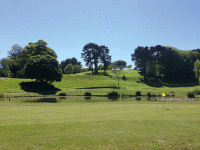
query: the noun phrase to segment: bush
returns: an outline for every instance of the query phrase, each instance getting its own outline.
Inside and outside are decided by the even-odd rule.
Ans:
[[[0,98],[3,99],[4,98],[4,94],[1,94],[0,92]]]
[[[136,96],[141,96],[141,92],[140,91],[136,91]]]
[[[85,92],[85,96],[91,96],[91,92]]]
[[[151,97],[151,93],[148,92],[147,95],[149,97]]]
[[[65,93],[60,93],[59,96],[67,96],[67,94]]]
[[[108,92],[108,97],[119,97],[119,96],[118,92],[113,91],[109,93]]]
[[[188,98],[195,98],[195,94],[192,92],[188,92],[187,95]]]

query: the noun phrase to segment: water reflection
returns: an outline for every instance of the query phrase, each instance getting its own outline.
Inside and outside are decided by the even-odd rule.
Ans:
[[[137,101],[156,101],[156,98],[152,98],[136,97],[103,97],[87,96],[67,96],[69,97],[64,97],[42,98],[32,98],[20,99],[24,101],[22,102],[35,103],[65,103],[69,103],[86,102],[107,102],[111,101],[120,102]]]
[[[55,98],[38,98],[40,99],[35,99],[27,100],[24,102],[35,103],[45,103],[43,102],[48,103],[56,103],[57,101],[57,99]]]
[[[91,97],[84,97],[85,100],[91,100]]]

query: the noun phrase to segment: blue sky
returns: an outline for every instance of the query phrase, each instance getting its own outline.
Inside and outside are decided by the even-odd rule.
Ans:
[[[41,39],[47,42],[49,47],[53,49],[58,56],[58,61],[60,62],[65,59],[75,57],[84,65],[85,63],[81,57],[82,48],[90,42],[107,46],[110,50],[110,54],[112,57],[112,62],[118,60],[123,60],[127,62],[127,64],[135,65],[131,60],[131,55],[138,46],[157,46],[155,45],[172,46],[182,50],[190,50],[200,48],[200,1],[198,0],[0,0],[0,58],[7,58],[7,53],[15,43],[23,47],[30,42],[36,42]]]

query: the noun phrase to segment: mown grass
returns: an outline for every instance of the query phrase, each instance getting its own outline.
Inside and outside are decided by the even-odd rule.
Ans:
[[[200,114],[199,109],[200,105],[200,101],[186,102],[164,102],[165,107],[163,110],[163,102],[155,102],[128,100],[109,102],[101,101],[99,97],[96,103],[94,98],[93,102],[87,101],[82,101],[78,98],[73,97],[74,100],[66,99],[67,103],[16,103],[9,101],[0,101],[0,149],[82,149],[164,149],[183,149],[187,147],[189,149],[196,148],[200,148],[200,132],[199,128],[200,124]]]
[[[86,72],[78,74],[64,75],[61,82],[54,82],[53,84],[55,88],[53,92],[48,93],[48,91],[41,92],[41,90],[37,91],[31,90],[27,90],[19,84],[25,82],[31,83],[32,80],[28,79],[12,79],[0,78],[0,93],[8,93],[4,95],[9,97],[18,96],[27,96],[52,95],[59,95],[59,93],[64,92],[68,95],[84,95],[85,92],[91,92],[92,95],[106,95],[114,90],[118,92],[119,94],[134,95],[136,91],[141,91],[141,95],[147,95],[148,91],[153,95],[157,95],[162,94],[162,92],[169,94],[170,92],[174,92],[176,97],[187,97],[187,92],[192,91],[200,91],[200,86],[194,84],[182,83],[180,87],[179,84],[166,84],[168,83],[163,84],[160,80],[149,79],[148,83],[143,83],[143,77],[139,73],[139,71],[133,70],[124,70],[120,78],[119,84],[120,88],[117,87],[118,81],[115,75],[111,71],[107,71],[108,76],[103,76],[103,71],[99,71],[101,75],[87,75],[92,73],[90,72]],[[126,76],[126,80],[121,79],[124,74]]]

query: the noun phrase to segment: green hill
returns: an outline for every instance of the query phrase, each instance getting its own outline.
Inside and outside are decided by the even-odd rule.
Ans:
[[[18,95],[22,96],[33,95],[57,95],[63,91],[69,95],[84,95],[85,92],[90,92],[94,95],[106,95],[113,90],[117,91],[121,94],[134,95],[136,91],[141,91],[142,95],[146,95],[149,92],[156,95],[160,94],[163,92],[169,94],[174,91],[175,96],[182,97],[186,97],[187,92],[197,90],[195,91],[200,91],[200,87],[196,84],[191,83],[183,84],[184,83],[178,84],[179,83],[174,84],[164,83],[159,79],[147,79],[144,84],[143,76],[141,76],[139,71],[133,70],[124,70],[121,74],[119,82],[119,88],[118,85],[118,81],[116,76],[111,71],[107,71],[108,75],[106,76],[103,75],[104,71],[99,71],[99,75],[91,75],[91,71],[82,73],[76,74],[63,75],[63,78],[61,82],[54,82],[52,86],[41,85],[36,83],[29,79],[11,78],[0,78],[0,93],[10,93],[9,96],[10,96],[12,92],[12,96]],[[123,75],[125,75],[125,80],[122,79]]]

